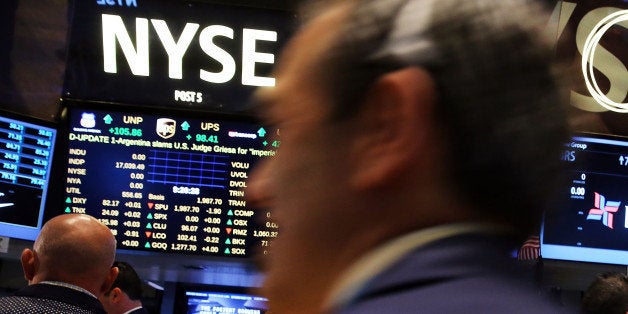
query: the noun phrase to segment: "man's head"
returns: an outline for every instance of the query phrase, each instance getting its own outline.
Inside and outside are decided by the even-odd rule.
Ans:
[[[32,249],[25,249],[22,253],[21,259],[25,277],[31,285],[44,281],[59,281],[79,286],[96,295],[108,290],[117,274],[117,269],[111,267],[115,256],[116,241],[110,230],[93,217],[86,215],[69,214],[57,216],[45,224],[36,240]]]
[[[588,314],[628,314],[628,278],[625,274],[619,273],[605,273],[598,276],[594,282],[586,290],[582,300],[582,305],[583,313]]]
[[[138,275],[131,265],[125,262],[117,261],[112,266],[118,268],[119,274],[109,290],[98,297],[108,314],[121,314],[138,307],[142,306],[141,299],[142,288],[141,285],[141,281]]]
[[[539,219],[545,196],[557,174],[561,144],[566,138],[566,126],[556,84],[551,69],[548,44],[541,34],[545,15],[530,1],[479,1],[430,0],[352,1],[337,1],[307,22],[286,47],[276,70],[277,86],[259,91],[258,96],[263,120],[280,128],[282,145],[276,156],[259,166],[249,184],[248,196],[251,203],[270,207],[281,229],[269,256],[265,288],[272,301],[288,310],[321,303],[321,294],[350,263],[370,248],[403,233],[436,225],[464,221],[490,221],[510,225],[513,231],[525,234]]]
[[[560,164],[559,158],[547,158],[548,154],[556,157],[566,136],[565,118],[554,71],[555,64],[551,63],[551,45],[544,29],[549,19],[539,3],[525,0],[481,1],[394,0],[390,1],[359,1],[341,29],[339,37],[321,65],[325,90],[330,91],[334,113],[340,119],[354,116],[367,102],[371,88],[384,73],[413,66],[426,70],[433,81],[436,100],[431,115],[445,142],[446,173],[454,193],[458,194],[479,213],[498,219],[522,231],[533,229],[540,220],[541,209],[552,184],[553,176]]]

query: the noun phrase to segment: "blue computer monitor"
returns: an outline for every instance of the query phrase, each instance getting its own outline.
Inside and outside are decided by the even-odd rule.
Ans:
[[[541,232],[541,254],[544,258],[573,261],[628,265],[628,138],[603,134],[581,133],[573,137],[565,146],[563,157],[566,167],[566,179],[545,215]]]
[[[36,238],[44,222],[44,211],[49,190],[55,144],[57,136],[57,129],[54,123],[27,116],[5,111],[0,111],[0,236],[32,240]]]
[[[267,209],[253,208],[245,198],[247,179],[259,159],[272,158],[279,143],[275,129],[266,127],[245,115],[227,115],[207,112],[165,109],[150,109],[138,107],[91,104],[77,101],[68,105],[63,125],[67,128],[66,141],[68,155],[64,169],[65,175],[63,211],[67,213],[81,213],[93,216],[109,227],[118,239],[118,249],[133,252],[143,252],[249,258],[269,247],[269,240],[277,235],[278,230]]]

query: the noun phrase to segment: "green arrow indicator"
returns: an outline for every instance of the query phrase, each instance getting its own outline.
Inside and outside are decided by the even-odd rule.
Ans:
[[[151,247],[149,242],[146,242],[145,247],[146,248],[150,248]]]
[[[67,203],[71,203],[71,198],[69,197],[67,197],[65,202]]]
[[[153,219],[152,213],[149,213],[147,217],[149,219]]]
[[[152,229],[152,227],[151,223],[148,223],[146,226],[147,229]]]
[[[231,242],[231,241],[228,237],[225,242],[225,244],[229,244],[230,246]]]
[[[66,213],[71,213],[71,211],[69,207],[66,207],[65,212]]]
[[[231,210],[228,211],[228,216],[233,216],[233,211]]]
[[[257,131],[257,133],[260,137],[264,137],[266,134],[267,133],[265,129],[263,127],[261,128]]]
[[[226,254],[231,254],[230,250],[228,249],[230,248],[226,248],[224,252]]]
[[[113,120],[112,118],[108,113],[103,119],[106,125],[107,124],[111,124],[112,120]]]
[[[232,225],[232,221],[230,219],[227,221],[227,225]]]
[[[190,126],[188,122],[186,121],[184,121],[181,125],[181,127],[183,131],[187,131],[188,130]]]

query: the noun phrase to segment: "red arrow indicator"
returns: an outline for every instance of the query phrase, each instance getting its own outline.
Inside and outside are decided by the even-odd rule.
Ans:
[[[231,234],[232,230],[232,228],[226,228],[225,227],[227,234]]]
[[[152,209],[154,207],[154,203],[150,202],[148,204],[149,209]]]
[[[150,238],[152,234],[152,232],[148,231],[145,232],[145,233],[148,239],[149,238]]]

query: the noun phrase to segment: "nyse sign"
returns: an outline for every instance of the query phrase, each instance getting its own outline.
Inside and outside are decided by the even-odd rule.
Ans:
[[[167,106],[172,107],[191,106],[229,112],[246,110],[251,93],[259,86],[275,86],[272,70],[280,50],[292,33],[293,15],[284,11],[226,5],[194,1],[151,0],[132,7],[101,5],[91,1],[76,1],[70,34],[64,98],[110,101],[150,106]]]
[[[124,22],[120,16],[103,14],[102,21],[104,71],[108,73],[118,73],[116,50],[116,43],[119,43],[133,75],[150,76],[149,27],[149,21],[145,18],[136,18],[135,28],[136,40],[136,48],[133,44]],[[274,63],[275,57],[273,53],[265,53],[256,51],[256,41],[263,41],[276,42],[278,33],[272,31],[243,28],[242,32],[241,59],[241,84],[252,86],[274,86],[275,78],[255,76],[255,63]],[[211,83],[224,83],[233,79],[236,71],[236,62],[233,56],[214,42],[214,38],[219,36],[234,39],[234,29],[223,25],[209,25],[201,30],[198,39],[202,51],[208,56],[221,64],[223,70],[216,72],[200,69],[198,74],[201,80]],[[186,23],[182,33],[175,38],[165,20],[151,19],[150,21],[168,57],[168,76],[172,79],[183,79],[183,60],[200,27],[197,23]]]

